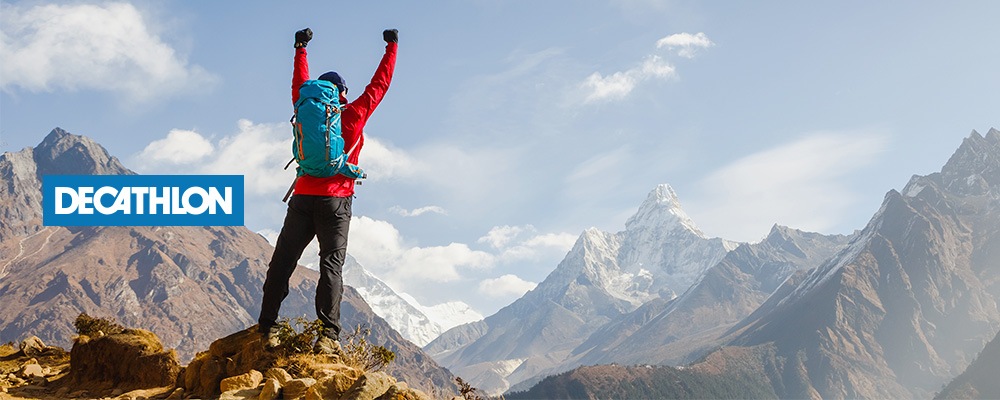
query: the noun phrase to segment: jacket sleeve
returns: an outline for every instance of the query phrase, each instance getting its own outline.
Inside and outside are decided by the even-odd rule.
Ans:
[[[393,75],[398,44],[396,43],[388,43],[386,47],[386,51],[371,81],[366,87],[363,93],[355,101],[351,103],[352,107],[356,109],[359,114],[359,118],[362,123],[366,122],[370,115],[382,100],[390,84]]]
[[[299,89],[304,82],[309,79],[309,71],[306,48],[302,47],[303,48],[296,48],[295,51],[292,84],[292,99],[293,105],[298,101],[299,95]]]

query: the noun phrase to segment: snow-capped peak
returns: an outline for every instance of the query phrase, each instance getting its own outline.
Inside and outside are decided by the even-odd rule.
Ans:
[[[681,206],[677,194],[669,184],[660,184],[648,194],[646,199],[635,214],[626,221],[626,229],[630,231],[647,229],[654,227],[658,230],[668,230],[685,229],[701,237],[706,237],[697,227]]]

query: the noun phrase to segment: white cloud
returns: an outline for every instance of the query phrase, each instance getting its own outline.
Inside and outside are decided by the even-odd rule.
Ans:
[[[622,72],[617,72],[608,76],[602,76],[598,71],[589,76],[584,83],[584,87],[589,93],[585,99],[585,103],[602,100],[616,100],[621,99],[628,95],[638,84],[651,79],[665,79],[675,75],[675,67],[657,56],[653,55],[647,57],[640,65]]]
[[[461,278],[460,269],[489,269],[495,262],[495,256],[485,252],[470,249],[465,243],[451,243],[445,246],[416,247],[406,244],[397,229],[390,223],[362,216],[352,218],[348,247],[350,253],[362,264],[380,276],[386,277],[386,281],[395,287],[405,287],[404,283],[427,282],[451,282]]]
[[[494,227],[484,236],[478,239],[478,243],[488,243],[493,247],[499,249],[503,247],[515,237],[525,230],[524,228],[505,225],[506,226],[498,226]]]
[[[569,251],[575,243],[577,236],[567,233],[549,233],[539,235],[537,230],[533,225],[515,226],[495,226],[484,236],[478,239],[478,243],[487,243],[500,252],[500,259],[507,262],[522,260],[538,260],[544,255],[562,255]]]
[[[264,124],[256,124],[248,120],[242,119],[237,122],[238,133],[223,138],[218,141],[217,149],[201,167],[202,172],[208,174],[225,174],[244,175],[248,191],[256,194],[281,193],[286,190],[294,178],[294,164],[287,170],[281,170],[291,158],[291,139],[290,129],[286,123]]]
[[[28,9],[2,4],[3,11],[0,15],[0,57],[4,60],[0,69],[0,89],[9,90],[16,86],[33,92],[83,89],[112,91],[126,94],[130,99],[142,101],[192,90],[204,90],[218,79],[198,65],[190,65],[148,28],[143,17],[135,7],[126,3],[107,3],[102,5],[40,5]]]
[[[713,232],[730,240],[750,241],[757,240],[775,223],[812,231],[824,231],[839,223],[843,216],[858,199],[848,188],[845,176],[871,161],[886,147],[886,135],[879,132],[822,132],[809,135],[788,144],[746,156],[716,170],[699,183],[704,199],[690,204],[693,217],[706,232]]]
[[[399,231],[391,223],[362,216],[352,218],[348,247],[350,252],[361,264],[374,271],[384,271],[386,265],[400,256],[406,249]]]
[[[419,216],[428,212],[437,213],[443,215],[448,215],[446,210],[444,208],[437,206],[428,206],[417,208],[413,210],[407,210],[399,206],[394,206],[389,209],[389,211],[402,216],[406,217],[410,217]]]
[[[523,243],[525,246],[536,247],[542,246],[555,248],[567,253],[576,242],[578,236],[568,233],[550,233],[547,234],[536,236],[527,240]]]
[[[374,181],[398,177],[409,177],[417,174],[427,169],[424,165],[404,151],[396,148],[373,137],[366,135],[363,150],[359,157],[359,163],[366,172],[369,179]]]
[[[190,163],[201,159],[213,153],[215,149],[212,143],[196,132],[188,130],[172,129],[165,138],[151,142],[138,156],[140,160],[152,163],[162,163],[181,164]]]
[[[715,45],[704,33],[700,32],[693,35],[689,33],[682,33],[670,35],[657,41],[657,48],[666,48],[672,50],[676,49],[679,56],[689,58],[693,58],[699,49],[705,49]]]
[[[509,274],[493,279],[487,279],[480,282],[479,287],[480,292],[493,297],[509,297],[520,296],[537,287],[537,283],[524,280],[513,274]]]
[[[642,83],[653,80],[665,80],[677,76],[676,67],[655,54],[651,54],[646,56],[640,64],[627,70],[605,75],[595,72],[587,77],[582,84],[583,89],[587,92],[585,102],[620,100],[624,98]],[[676,49],[679,56],[693,58],[697,50],[707,48],[714,45],[704,33],[693,34],[681,33],[665,37],[657,41],[656,48]]]

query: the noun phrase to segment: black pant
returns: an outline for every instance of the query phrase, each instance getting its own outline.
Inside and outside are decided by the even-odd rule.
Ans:
[[[316,291],[315,305],[317,314],[324,326],[326,335],[337,340],[341,331],[340,318],[340,305],[343,292],[342,269],[345,260],[351,211],[352,197],[336,197],[305,195],[293,195],[289,201],[287,213],[270,262],[264,286],[261,313],[258,319],[260,331],[264,332],[275,325],[281,303],[288,293],[289,280],[305,247],[317,236],[320,248],[319,280]]]

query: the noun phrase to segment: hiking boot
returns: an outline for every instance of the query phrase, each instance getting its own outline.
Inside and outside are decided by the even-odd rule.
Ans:
[[[338,340],[331,338],[327,336],[321,336],[317,341],[314,346],[314,352],[319,354],[330,355],[343,356],[343,352],[340,344]]]
[[[269,350],[280,346],[280,339],[278,334],[279,330],[277,326],[271,326],[261,330],[262,340],[265,345],[265,349]]]

